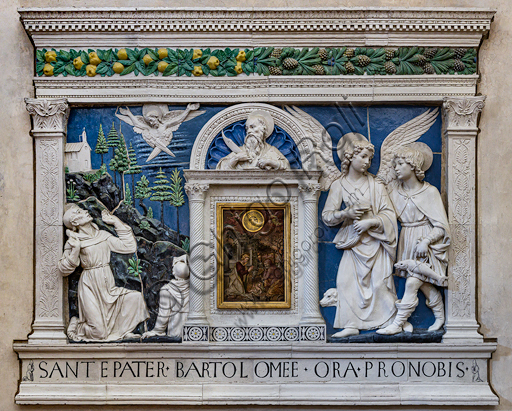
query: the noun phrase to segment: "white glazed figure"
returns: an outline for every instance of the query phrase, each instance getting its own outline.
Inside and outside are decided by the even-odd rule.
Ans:
[[[138,324],[148,318],[148,312],[142,294],[137,291],[115,286],[115,281],[109,264],[111,252],[123,254],[131,254],[137,251],[137,243],[131,228],[106,210],[102,210],[102,220],[107,224],[113,225],[118,237],[99,229],[88,212],[74,204],[70,206],[64,214],[63,221],[68,230],[66,231],[69,238],[65,245],[63,255],[58,264],[58,268],[63,275],[70,275],[80,264],[83,269],[77,288],[79,316],[71,318],[67,333],[70,340],[85,341],[113,341],[125,338],[141,337],[132,333]]]
[[[441,294],[433,284],[446,287],[446,273],[448,261],[448,250],[450,243],[450,234],[447,216],[439,191],[428,183],[423,181],[424,175],[432,163],[432,152],[429,147],[422,143],[413,143],[397,150],[394,157],[394,167],[398,180],[388,183],[389,193],[402,227],[399,242],[395,275],[407,277],[404,295],[396,304],[398,311],[393,323],[376,332],[380,334],[395,334],[401,332],[407,320],[414,311],[418,304],[417,294],[420,289],[427,299],[427,306],[431,308],[435,317],[435,321],[428,331],[437,331],[444,325],[444,306]]]
[[[392,274],[397,242],[397,224],[394,210],[384,185],[367,172],[374,153],[374,147],[361,134],[349,133],[342,137],[343,144],[340,148],[340,158],[343,159],[341,177],[332,183],[322,215],[323,221],[330,226],[342,225],[333,241],[338,249],[343,249],[344,253],[340,262],[336,280],[337,287],[336,312],[334,328],[344,328],[332,337],[345,337],[358,334],[360,330],[368,330],[385,326],[392,321],[396,311],[395,305],[396,295]],[[347,206],[341,210],[342,202]]]
[[[261,110],[257,110],[248,115],[245,127],[246,133],[243,146],[239,147],[234,142],[223,135],[223,139],[226,144],[233,152],[221,159],[217,165],[217,169],[224,170],[245,170],[249,169],[260,170],[281,170],[290,169],[290,164],[284,155],[275,147],[269,144],[265,141],[272,133],[274,129],[274,121],[272,117],[268,112]]]
[[[160,336],[181,337],[184,324],[188,316],[189,310],[189,276],[188,255],[185,254],[179,257],[174,257],[173,262],[173,275],[175,278],[161,288],[159,295],[159,307],[158,316],[153,330],[147,332],[143,334],[143,338],[147,338],[155,336]]]

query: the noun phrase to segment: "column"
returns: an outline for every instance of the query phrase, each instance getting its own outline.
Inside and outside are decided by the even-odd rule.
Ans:
[[[208,218],[209,213],[205,213],[205,194],[209,187],[209,184],[190,183],[186,183],[185,187],[188,197],[190,212],[190,289],[189,312],[188,317],[183,330],[183,341],[208,341],[208,321],[205,314],[204,299],[206,290],[205,283],[208,277],[205,273],[204,265],[205,261],[208,257],[205,251],[208,243],[204,237],[204,223]]]
[[[485,96],[463,98],[445,98],[443,103],[444,131],[446,138],[447,155],[446,159],[448,206],[448,215],[451,232],[451,244],[449,252],[448,279],[448,286],[446,302],[446,333],[443,338],[443,342],[456,343],[476,343],[484,341],[482,335],[478,333],[479,324],[476,319],[476,205],[475,197],[476,181],[475,173],[477,125],[478,116],[484,106]]]
[[[325,322],[320,312],[319,305],[318,262],[318,197],[320,188],[320,184],[316,183],[307,183],[298,186],[302,202],[303,218],[303,234],[301,243],[299,247],[301,254],[300,268],[299,272],[302,277],[302,317],[300,321],[300,341],[325,341]]]
[[[67,121],[69,111],[67,99],[25,99],[27,109],[32,118],[32,127],[31,134],[35,141],[35,316],[33,324],[33,331],[29,338],[29,343],[38,344],[65,344],[67,340],[65,332],[64,307],[64,295],[63,278],[58,269],[57,264],[63,252],[63,233],[62,218],[65,199],[64,152]]]

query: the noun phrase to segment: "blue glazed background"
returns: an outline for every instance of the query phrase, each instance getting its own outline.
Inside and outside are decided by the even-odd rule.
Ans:
[[[88,108],[75,108],[71,110],[68,128],[68,142],[77,142],[84,126],[86,128],[88,141],[92,149],[92,165],[94,170],[100,167],[100,156],[94,153],[100,122],[106,137],[114,121],[118,131],[120,126],[127,145],[132,144],[137,154],[137,161],[152,184],[157,171],[161,167],[168,177],[175,167],[181,170],[188,168],[193,143],[201,128],[215,115],[227,107],[225,106],[204,105],[199,109],[207,112],[183,124],[175,133],[169,148],[177,157],[171,157],[165,153],[161,153],[149,163],[145,162],[152,150],[145,142],[139,134],[134,133],[132,128],[115,117],[116,107]],[[430,106],[387,105],[359,106],[306,106],[299,107],[318,120],[327,130],[331,136],[335,148],[342,135],[348,132],[357,132],[367,137],[377,149],[369,171],[376,175],[380,160],[380,146],[388,134],[401,125],[426,111]],[[343,251],[336,249],[332,241],[339,227],[326,227],[321,220],[321,213],[327,197],[327,192],[321,194],[319,202],[319,271],[320,299],[326,290],[336,286],[336,275]],[[433,126],[418,140],[429,145],[434,153],[434,160],[431,168],[427,171],[425,180],[441,190],[442,154],[441,119],[439,115]],[[286,142],[288,149],[287,156],[293,168],[301,167],[297,148],[289,136],[282,130],[277,127],[268,142],[279,147]],[[409,320],[417,328],[428,328],[434,320],[431,310],[426,307],[423,294],[419,293],[420,304]],[[207,168],[214,168],[222,151],[227,149],[219,135],[212,144],[211,148],[217,147],[207,157]],[[226,136],[233,139],[240,146],[243,142],[243,121],[233,124],[225,129]],[[180,209],[180,230],[184,235],[189,235],[189,215],[188,201]],[[335,331],[332,326],[335,313],[335,307],[320,308],[327,323],[327,333],[331,334]],[[176,230],[176,213],[168,204],[164,212],[166,225]],[[405,280],[401,278],[395,278],[398,297],[403,295]],[[160,208],[158,204],[145,199],[146,206],[152,206],[155,218],[159,219]],[[131,106],[131,112],[136,115],[142,115],[142,106]],[[169,110],[184,109],[184,105],[169,106]],[[340,160],[334,150],[333,159],[340,168]],[[131,177],[127,176],[125,181],[131,183]],[[142,175],[136,175],[137,181]],[[106,163],[111,159],[107,156]]]

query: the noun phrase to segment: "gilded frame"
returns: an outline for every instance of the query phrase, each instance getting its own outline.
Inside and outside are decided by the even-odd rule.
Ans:
[[[217,279],[217,308],[222,309],[291,309],[291,304],[292,265],[291,234],[291,207],[290,203],[277,204],[269,203],[246,203],[225,202],[216,204],[217,242],[217,267],[216,271]],[[226,259],[225,251],[226,237],[224,227],[224,210],[235,210],[243,212],[245,216],[250,210],[281,210],[284,212],[283,221],[284,225],[283,236],[283,260],[284,282],[284,301],[225,301],[225,270],[224,270]]]

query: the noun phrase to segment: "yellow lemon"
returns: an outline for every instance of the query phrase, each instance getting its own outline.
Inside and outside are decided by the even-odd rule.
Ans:
[[[80,70],[84,64],[81,58],[82,57],[78,57],[73,60],[73,64],[75,68],[75,69]]]
[[[160,59],[164,59],[164,58],[168,57],[168,50],[165,48],[161,48],[159,49],[158,50],[158,55]]]
[[[163,61],[161,61],[160,63],[159,61],[158,68],[157,66],[158,70],[158,71],[163,73],[166,69],[168,65],[168,63]]]
[[[89,63],[96,66],[101,63],[101,59],[98,56],[96,52],[93,52],[89,53]]]
[[[145,54],[143,58],[143,62],[144,62],[146,66],[150,64],[153,60],[149,54]]]
[[[86,72],[87,76],[92,77],[94,77],[96,74],[96,67],[97,66],[90,64],[86,66]]]
[[[117,62],[113,64],[113,71],[118,74],[122,73],[125,67],[124,66],[124,65],[118,62]]]
[[[47,51],[45,54],[45,61],[48,63],[54,62],[56,61],[56,57],[57,55],[55,51]]]
[[[238,55],[236,56],[236,60],[239,62],[244,62],[246,59],[246,55],[245,51],[241,50],[243,51],[239,51]]]
[[[117,56],[119,60],[126,60],[128,59],[128,55],[126,51],[126,49],[122,48],[124,49],[120,49],[117,53]]]
[[[215,70],[219,65],[220,63],[218,58],[214,56],[211,56],[208,61],[207,64],[211,70]]]
[[[54,69],[52,65],[48,63],[44,65],[43,71],[44,75],[49,76],[53,76],[53,69]]]
[[[203,74],[202,67],[200,66],[194,66],[194,68],[192,72],[193,75],[196,76],[201,76]]]
[[[234,68],[237,73],[238,74],[239,74],[243,73],[242,64],[243,63],[239,61],[235,67],[236,68]]]
[[[194,49],[193,54],[192,60],[193,58],[193,60],[202,56],[202,50],[198,49]]]

